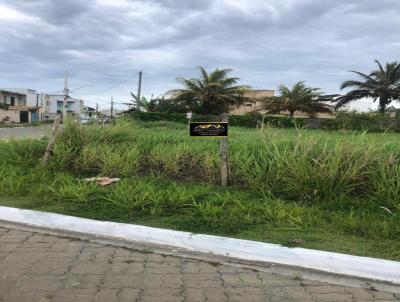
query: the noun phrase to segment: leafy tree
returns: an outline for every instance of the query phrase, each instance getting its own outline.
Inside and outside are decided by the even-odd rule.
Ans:
[[[368,75],[357,71],[350,71],[356,74],[362,79],[358,80],[350,80],[346,81],[341,85],[341,89],[349,88],[350,87],[355,88],[347,93],[347,94],[339,98],[336,107],[338,108],[351,102],[354,101],[365,98],[372,98],[374,102],[378,100],[379,102],[379,112],[384,113],[386,108],[391,102],[400,100],[400,65],[398,62],[386,63],[385,68],[378,60],[374,60],[378,66],[378,69],[373,71]]]
[[[321,101],[328,101],[328,97],[323,97],[319,89],[307,87],[303,82],[298,82],[291,89],[283,85],[280,86],[279,90],[280,96],[264,97],[264,105],[262,109],[266,110],[270,114],[275,114],[284,111],[288,111],[290,117],[293,117],[296,111],[302,111],[312,116],[316,113],[333,113],[333,108]]]
[[[201,114],[211,114],[218,115],[228,113],[231,107],[240,105],[247,99],[243,96],[244,92],[250,87],[246,86],[238,85],[239,78],[227,76],[233,71],[230,69],[215,69],[213,72],[209,73],[202,67],[200,67],[200,78],[194,78],[188,79],[182,78],[178,78],[178,80],[185,88],[168,91],[172,96],[172,100],[178,104],[182,104],[193,112]]]
[[[187,111],[185,106],[183,104],[179,104],[170,99],[166,98],[163,96],[150,100],[149,108],[150,112],[155,112],[176,113],[184,113]]]
[[[137,96],[131,92],[132,100],[131,100],[133,107],[134,108],[138,111],[141,111],[150,112],[152,111],[149,111],[150,103],[150,101],[145,97],[144,96],[139,99],[141,100],[138,100]]]

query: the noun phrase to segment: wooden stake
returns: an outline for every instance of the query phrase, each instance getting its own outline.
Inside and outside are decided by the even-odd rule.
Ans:
[[[61,116],[59,115],[58,114],[53,124],[51,135],[49,139],[49,140],[45,153],[44,152],[43,163],[46,166],[53,152],[53,150],[56,138],[58,128],[59,128],[61,120]]]
[[[221,182],[221,186],[226,187],[229,185],[230,175],[229,155],[228,150],[229,150],[229,146],[228,137],[225,137],[221,139],[220,144],[220,152],[219,154],[221,162],[220,171]],[[222,115],[222,122],[224,122],[228,123],[229,118],[227,114]]]

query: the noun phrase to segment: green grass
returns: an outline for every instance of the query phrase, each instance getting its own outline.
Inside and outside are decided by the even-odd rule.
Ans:
[[[196,138],[187,137],[186,126],[168,122],[136,123],[122,121],[113,126],[93,126],[79,127],[71,123],[66,126],[58,139],[50,165],[45,168],[41,166],[40,159],[46,146],[46,140],[20,140],[0,143],[0,204],[10,206],[54,212],[95,219],[125,222],[278,243],[289,245],[295,239],[301,239],[303,247],[400,260],[400,142],[396,134],[377,134],[277,129],[266,127],[257,130],[241,128],[230,128],[232,186],[225,189],[218,186],[218,139]],[[84,177],[99,175],[121,177],[122,181],[111,186],[103,187],[80,181]]]

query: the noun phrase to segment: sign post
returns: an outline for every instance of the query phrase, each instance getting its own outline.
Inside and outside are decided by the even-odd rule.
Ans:
[[[188,112],[187,114],[188,124],[188,129],[190,132],[190,125],[192,118],[193,115],[192,112]]]

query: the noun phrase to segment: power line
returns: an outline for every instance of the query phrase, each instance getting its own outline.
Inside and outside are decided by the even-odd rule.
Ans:
[[[130,78],[128,79],[123,81],[111,87],[97,92],[84,94],[82,95],[97,95],[108,91],[118,87],[126,83],[132,79]]]

